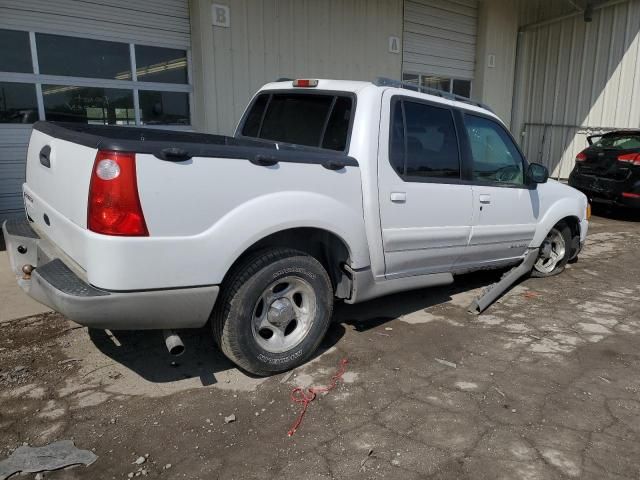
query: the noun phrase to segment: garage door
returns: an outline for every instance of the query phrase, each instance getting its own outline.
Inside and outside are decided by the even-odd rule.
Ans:
[[[3,0],[0,4],[0,122],[0,222],[22,212],[21,186],[24,180],[26,150],[32,123],[40,119],[123,125],[169,125],[173,128],[189,128],[191,107],[189,73],[190,30],[188,0],[109,0],[98,2],[79,0]]]
[[[471,84],[474,75],[476,48],[477,22],[478,9],[477,0],[404,0],[404,11],[403,75],[405,80],[418,82],[425,86],[451,91],[466,96],[470,96]]]

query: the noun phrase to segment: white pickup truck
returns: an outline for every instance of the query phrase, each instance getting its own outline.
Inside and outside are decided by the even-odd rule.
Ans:
[[[588,201],[581,192],[549,179],[545,166],[528,164],[505,126],[489,109],[471,101],[436,92],[429,94],[384,81],[286,80],[265,85],[253,98],[233,137],[145,129],[37,122],[30,140],[24,189],[25,219],[4,223],[3,230],[11,262],[21,287],[36,300],[89,327],[111,329],[173,329],[201,327],[210,322],[215,341],[230,359],[250,373],[268,375],[298,366],[313,354],[328,329],[335,299],[355,303],[399,291],[448,284],[456,274],[517,264],[535,251],[534,275],[543,276],[558,274],[582,246],[588,230]]]

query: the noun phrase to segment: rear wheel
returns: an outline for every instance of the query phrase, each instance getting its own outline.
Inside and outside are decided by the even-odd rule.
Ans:
[[[268,375],[288,370],[302,364],[314,353],[328,329],[333,307],[333,289],[327,272],[316,259],[302,252],[289,249],[269,249],[251,254],[234,268],[222,288],[221,297],[216,304],[212,317],[212,326],[215,340],[228,358],[242,368],[256,375]]]
[[[532,276],[537,277],[546,277],[556,275],[563,271],[570,258],[572,247],[571,229],[566,223],[560,223],[551,229],[542,243],[538,257],[532,271]]]

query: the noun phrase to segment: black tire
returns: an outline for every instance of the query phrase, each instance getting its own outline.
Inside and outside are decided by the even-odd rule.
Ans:
[[[571,257],[572,249],[572,232],[570,227],[564,222],[561,222],[554,226],[550,233],[557,231],[561,236],[564,242],[564,251],[565,249],[564,257],[558,261],[553,270],[547,272],[538,268],[538,264],[539,258],[533,268],[531,274],[532,277],[543,278],[554,276],[563,272]],[[542,251],[543,247],[541,247],[541,257],[542,255]]]
[[[319,261],[303,252],[291,249],[273,248],[252,253],[234,267],[223,284],[211,318],[214,339],[227,357],[239,367],[255,375],[266,376],[286,371],[302,364],[315,352],[325,335],[330,324],[333,307],[333,289],[329,276]],[[283,278],[301,282],[311,287],[315,298],[313,314],[308,316],[311,320],[308,329],[300,341],[289,350],[274,353],[263,348],[257,339],[254,324],[254,316],[259,303],[269,288]]]

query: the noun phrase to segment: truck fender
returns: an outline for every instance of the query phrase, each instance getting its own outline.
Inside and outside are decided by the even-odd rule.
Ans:
[[[354,206],[342,203],[327,195],[311,192],[295,191],[273,193],[257,197],[230,211],[209,230],[202,234],[220,239],[241,238],[241,242],[236,243],[224,241],[228,250],[220,253],[224,260],[221,264],[222,270],[215,281],[221,281],[224,276],[236,260],[253,245],[268,236],[281,231],[296,228],[316,228],[328,231],[341,239],[348,248],[353,269],[369,266],[369,257],[361,205]]]
[[[566,218],[574,217],[579,223],[583,216],[586,206],[581,207],[579,199],[566,197],[555,200],[546,210],[542,218],[538,223],[534,237],[530,244],[530,248],[539,248],[548,233],[557,223]]]

